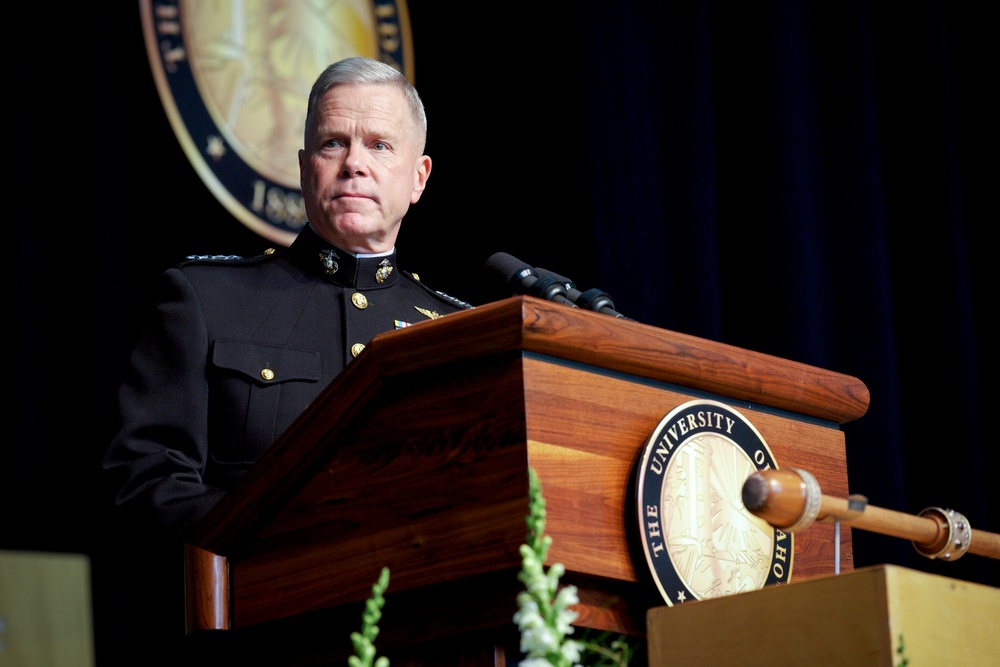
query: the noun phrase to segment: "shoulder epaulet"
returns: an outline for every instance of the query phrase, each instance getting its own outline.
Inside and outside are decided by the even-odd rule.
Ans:
[[[474,309],[473,305],[467,302],[437,290],[434,290],[421,282],[419,275],[416,273],[403,270],[403,273],[407,275],[426,290],[435,294],[445,300],[460,308],[469,309]]]
[[[435,293],[459,307],[467,309],[472,309],[475,307],[473,305],[467,302],[452,296],[440,291],[435,290]]]
[[[243,257],[239,255],[189,255],[185,257],[185,261],[196,261],[200,260],[219,261],[230,261],[243,259]]]
[[[245,256],[233,254],[189,255],[185,257],[183,263],[197,262],[216,263],[251,263],[272,256],[276,252],[274,248],[268,248],[262,253],[258,255]]]

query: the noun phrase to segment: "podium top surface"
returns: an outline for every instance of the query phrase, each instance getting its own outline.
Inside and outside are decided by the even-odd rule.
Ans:
[[[861,418],[869,408],[870,394],[864,382],[854,377],[766,354],[528,296],[518,296],[375,337],[364,356],[377,357],[382,375],[404,373],[451,361],[466,361],[504,351],[520,349],[626,374],[763,405],[841,424]],[[430,356],[413,353],[420,348],[434,351]]]

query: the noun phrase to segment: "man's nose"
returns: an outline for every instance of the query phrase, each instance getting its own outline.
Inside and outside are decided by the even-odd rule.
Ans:
[[[363,175],[367,173],[367,169],[364,152],[363,148],[356,144],[352,144],[347,151],[345,155],[341,171],[342,177],[351,177],[357,175]]]

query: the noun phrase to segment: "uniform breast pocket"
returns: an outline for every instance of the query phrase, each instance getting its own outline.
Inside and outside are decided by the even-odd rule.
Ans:
[[[321,357],[320,352],[244,341],[219,340],[214,343],[211,356],[212,389],[209,431],[213,462],[224,465],[247,465],[254,462],[298,413],[306,406],[316,392],[315,388],[321,377]]]

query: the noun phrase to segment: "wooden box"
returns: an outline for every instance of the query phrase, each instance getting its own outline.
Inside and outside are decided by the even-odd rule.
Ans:
[[[655,607],[646,613],[650,665],[687,667],[728,665],[775,667],[784,665],[917,666],[923,665],[974,666],[1000,665],[1000,589],[887,564],[721,598],[692,602],[672,607]]]

